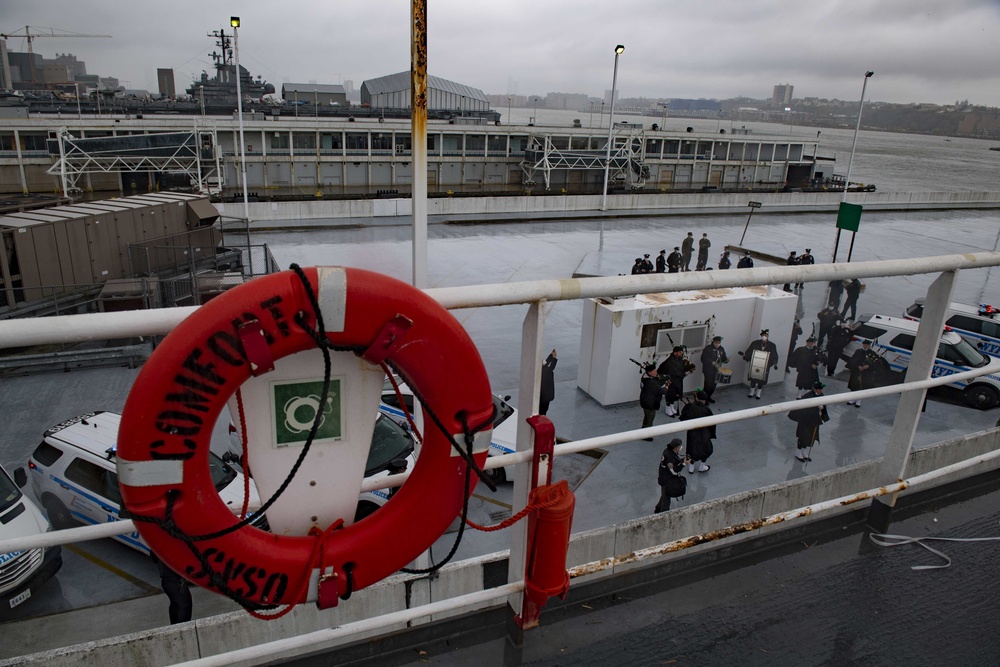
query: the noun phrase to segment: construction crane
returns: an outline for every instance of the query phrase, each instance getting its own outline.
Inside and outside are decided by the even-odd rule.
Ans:
[[[27,40],[28,49],[31,72],[31,83],[37,82],[37,74],[33,51],[32,43],[35,38],[42,37],[67,37],[90,38],[111,38],[111,35],[74,33],[66,31],[56,32],[57,29],[51,28],[45,28],[25,26],[24,30],[12,33],[0,33],[0,38],[7,39],[13,37],[21,37]]]

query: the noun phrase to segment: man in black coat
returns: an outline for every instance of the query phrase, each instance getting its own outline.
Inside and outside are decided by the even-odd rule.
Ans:
[[[803,332],[799,319],[797,316],[793,322],[792,332],[787,352],[785,369],[787,374],[793,365],[792,360],[792,355],[796,347],[797,341],[799,337]]]
[[[725,349],[721,346],[722,336],[714,336],[710,344],[703,349],[700,359],[703,371],[704,379],[704,384],[703,389],[708,398],[708,403],[716,403],[712,397],[717,386],[718,372],[722,365],[729,362]]]
[[[709,248],[711,247],[711,243],[706,232],[702,237],[699,241],[698,260],[697,258],[696,270],[701,271],[706,270],[709,256]]]
[[[840,317],[834,308],[828,306],[816,314],[819,323],[818,332],[818,345],[822,347],[825,339],[829,334]]]
[[[685,376],[693,371],[692,365],[684,356],[684,347],[675,345],[672,352],[657,368],[659,376],[670,378],[670,389],[666,395],[665,413],[669,416],[676,416],[677,412],[675,404],[683,394],[683,385]]]
[[[848,367],[851,372],[847,388],[852,391],[858,391],[877,387],[876,377],[879,361],[878,355],[871,349],[872,341],[867,339],[862,342],[862,348],[856,351],[848,362]],[[847,401],[846,404],[861,408],[860,400]]]
[[[769,341],[769,330],[765,329],[760,332],[760,338],[750,344],[743,354],[744,361],[751,362],[755,352],[762,352],[765,356],[762,373],[755,377],[752,365],[748,366],[748,383],[750,387],[748,397],[760,399],[762,387],[767,384],[769,373],[772,368],[777,370],[779,358],[775,344]]]
[[[653,263],[650,259],[649,260],[650,256],[647,252],[643,257],[643,268],[642,273],[648,274],[654,272],[654,267]]]
[[[682,243],[682,264],[681,269],[686,272],[690,270],[690,263],[693,251],[695,239],[692,232],[688,232]]]
[[[644,266],[642,258],[636,258],[633,266],[631,270],[631,275],[638,275],[644,273]]]
[[[539,415],[546,415],[550,403],[554,398],[555,393],[554,386],[554,369],[557,364],[557,352],[554,348],[544,362],[541,369]]]
[[[673,252],[667,256],[666,261],[669,273],[675,273],[680,272],[682,264],[682,256],[679,251],[679,247],[674,247]]]
[[[827,346],[827,377],[832,377],[836,371],[837,366],[845,348],[852,338],[853,334],[848,321],[841,320],[838,325],[833,328],[829,334]]]
[[[816,344],[815,337],[808,337],[804,347],[797,348],[792,354],[791,362],[797,370],[796,386],[798,390],[798,398],[813,389],[814,385],[819,382],[819,373],[818,369],[824,358]]]
[[[737,269],[748,268],[754,268],[754,263],[749,252],[745,252],[743,256],[739,261],[737,265]]]
[[[829,420],[829,416],[825,405],[820,407],[802,408],[789,412],[789,418],[797,422],[796,434],[797,446],[796,459],[803,462],[812,460],[810,456],[813,445],[819,442],[819,429],[821,424]],[[825,385],[817,381],[811,390],[800,398],[805,399],[822,396]]]
[[[150,557],[157,566],[161,580],[161,588],[167,596],[169,601],[168,613],[170,624],[182,623],[192,620],[193,606],[192,596],[189,589],[190,583],[157,557],[154,552],[150,552]]]
[[[845,318],[848,310],[852,311],[849,319],[856,319],[857,302],[861,291],[861,281],[856,278],[849,282],[845,289],[847,297],[840,317]]]
[[[669,385],[669,379],[661,383],[658,373],[654,364],[650,363],[645,365],[641,383],[639,403],[643,411],[643,417],[642,428],[647,428],[653,425],[656,412],[660,406],[662,397],[667,393]],[[646,437],[645,441],[652,441],[653,437]]]
[[[813,255],[811,255],[811,248],[806,248],[804,254],[799,257],[798,265],[811,265],[815,264],[815,260]],[[803,288],[804,284],[800,282],[796,284],[796,288]]]
[[[673,438],[663,452],[658,471],[658,483],[662,489],[660,499],[655,508],[654,513],[669,511],[672,497],[683,497],[686,486],[686,480],[682,474],[684,463],[680,453],[683,442],[678,438]]]
[[[662,273],[666,272],[666,250],[664,249],[659,252],[659,254],[656,259],[655,264],[655,273]]]
[[[714,425],[688,430],[686,452],[689,461],[688,472],[706,472],[712,467],[705,463],[715,450],[712,441],[716,436],[716,429]],[[708,398],[703,390],[695,393],[695,401],[684,406],[680,417],[682,421],[710,416],[714,413],[706,404]]]
[[[792,250],[786,260],[786,265],[790,266],[794,266],[799,264],[799,259],[797,255],[796,251]],[[783,290],[787,292],[792,292],[791,283],[785,283],[783,286]]]
[[[731,268],[732,264],[730,257],[730,251],[726,249],[722,254],[719,260],[718,267],[721,270],[726,270]]]
[[[830,306],[836,309],[840,309],[840,304],[844,291],[844,282],[839,279],[830,281],[829,286],[829,297],[828,302]]]

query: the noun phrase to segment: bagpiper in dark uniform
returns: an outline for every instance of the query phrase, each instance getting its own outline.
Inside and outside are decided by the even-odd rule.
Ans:
[[[704,379],[704,392],[707,396],[707,403],[716,403],[712,397],[717,385],[718,371],[721,366],[729,361],[725,349],[721,346],[722,336],[714,336],[711,343],[702,350],[700,359],[703,371]]]
[[[851,373],[848,383],[848,389],[852,391],[858,391],[876,387],[876,372],[879,362],[879,357],[871,348],[872,340],[863,340],[861,349],[855,352],[848,364]],[[847,401],[847,404],[860,408],[860,400]]]
[[[802,408],[788,412],[789,418],[797,422],[796,434],[797,446],[796,459],[803,462],[812,460],[810,456],[812,446],[820,441],[819,434],[820,425],[830,419],[825,405],[820,407]],[[800,398],[805,399],[822,396],[825,385],[817,381],[811,390]]]
[[[819,380],[819,366],[826,360],[817,346],[815,337],[808,337],[806,341],[806,346],[798,348],[793,352],[791,360],[797,371],[796,386],[799,390],[797,398],[801,396],[811,390]]]
[[[712,467],[705,463],[715,450],[712,441],[716,436],[716,430],[715,425],[691,429],[687,430],[686,454],[689,460],[688,471],[706,472]],[[706,405],[707,397],[703,391],[695,393],[695,401],[684,406],[680,416],[681,421],[711,416],[714,412]]]
[[[759,340],[752,342],[743,354],[744,361],[750,362],[755,351],[761,351],[767,355],[763,375],[761,378],[753,378],[751,372],[751,367],[748,367],[748,382],[751,387],[747,397],[755,397],[759,400],[761,397],[761,390],[763,386],[767,384],[769,373],[772,368],[777,369],[779,360],[777,349],[774,343],[768,340],[769,331],[765,329],[760,332],[760,336]]]
[[[829,334],[827,346],[827,377],[832,377],[836,371],[837,366],[839,362],[844,349],[851,339],[853,335],[850,327],[849,322],[841,320],[838,326],[834,327]]]

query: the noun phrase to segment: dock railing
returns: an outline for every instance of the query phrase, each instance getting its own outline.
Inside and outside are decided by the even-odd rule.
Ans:
[[[947,308],[959,270],[1000,266],[1000,252],[984,252],[911,259],[649,275],[550,280],[428,289],[426,293],[450,310],[520,304],[528,305],[522,325],[518,410],[522,418],[534,414],[539,398],[544,326],[543,305],[552,301],[719,288],[926,274],[937,274],[925,296],[925,308],[903,384],[762,406],[680,423],[676,422],[556,445],[556,456],[632,442],[638,438],[670,434],[698,427],[738,421],[815,405],[825,405],[889,394],[901,394],[884,456],[873,463],[875,486],[853,490],[850,495],[820,501],[757,519],[663,543],[645,544],[621,554],[610,553],[595,561],[577,564],[569,571],[574,578],[653,558],[773,524],[798,519],[811,520],[828,511],[872,500],[870,515],[886,521],[900,491],[931,484],[959,471],[993,469],[1000,460],[1000,451],[989,451],[910,478],[907,473],[914,435],[927,389],[963,379],[1000,371],[1000,360],[966,372],[935,378],[931,376]],[[189,664],[230,664],[238,661],[261,662],[355,632],[368,632],[440,613],[477,609],[485,603],[506,598],[510,610],[519,611],[526,554],[526,527],[524,521],[511,528],[508,584],[355,623],[214,655]],[[0,322],[0,348],[166,334],[195,309],[174,308],[137,312],[98,313]],[[0,553],[108,537],[134,530],[131,520],[71,529],[0,542]],[[518,423],[517,452],[487,459],[486,468],[529,464],[532,436],[524,418]],[[515,474],[512,506],[516,510],[527,505],[529,474]],[[364,490],[402,485],[407,474],[362,483]]]

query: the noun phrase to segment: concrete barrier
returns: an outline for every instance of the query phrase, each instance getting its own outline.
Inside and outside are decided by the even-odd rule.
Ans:
[[[532,214],[563,217],[587,217],[636,215],[744,214],[750,199],[763,203],[762,212],[817,212],[837,210],[842,198],[842,192],[815,193],[710,193],[613,195],[607,199],[608,210],[602,213],[600,195],[538,195],[511,197],[449,197],[428,199],[428,215],[451,221],[503,220],[505,216],[517,217]],[[342,220],[348,218],[409,218],[412,208],[410,198],[370,200],[329,200],[286,202],[257,202],[248,204],[252,221],[296,221],[308,227],[308,222]],[[886,210],[1000,208],[1000,192],[883,192],[849,193],[847,200],[871,211]],[[244,213],[243,203],[216,204],[223,216],[242,218]]]
[[[2,661],[0,667],[19,665],[74,666],[167,665],[373,617],[382,614],[482,590],[486,584],[486,568],[504,565],[508,556],[506,551],[445,565],[433,579],[418,579],[415,584],[428,586],[425,594],[414,594],[415,579],[406,575],[395,575],[376,585],[355,593],[348,602],[323,612],[304,604],[277,621],[264,622],[238,612]],[[694,535],[699,535],[876,487],[877,459],[835,470],[753,490],[577,534],[572,537],[567,566],[589,563]],[[994,451],[1000,444],[1000,429],[990,429],[913,451],[909,457],[908,478]],[[591,573],[573,580],[574,585],[609,578],[618,572],[660,564],[687,556],[697,551],[718,550],[721,559],[729,545],[834,515],[866,509],[871,501],[866,500],[816,516],[807,516],[617,568]],[[1000,461],[993,461],[937,480],[936,486],[1000,469]],[[390,628],[310,647],[310,652],[367,639],[399,628]],[[471,607],[425,620],[437,620],[474,611]],[[923,487],[904,491],[900,495],[927,490]]]

